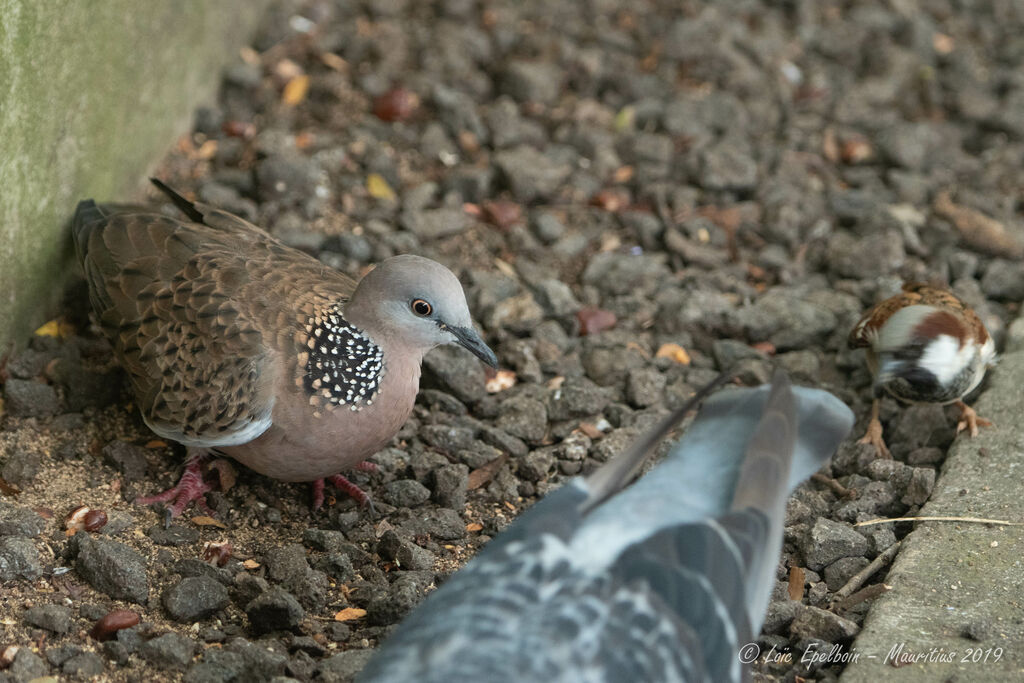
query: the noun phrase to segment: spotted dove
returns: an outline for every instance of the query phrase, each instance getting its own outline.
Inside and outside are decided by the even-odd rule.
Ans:
[[[450,270],[431,260],[409,254],[386,259],[357,283],[307,254],[288,247],[259,228],[229,213],[189,201],[154,179],[188,220],[173,218],[148,208],[80,202],[72,222],[73,237],[87,280],[92,307],[132,385],[144,421],[157,434],[185,445],[190,453],[179,485],[139,503],[165,502],[172,518],[193,501],[206,509],[203,466],[214,452],[226,455],[264,475],[285,481],[314,482],[314,508],[322,504],[324,478],[365,504],[367,495],[338,473],[361,465],[396,434],[413,409],[424,354],[439,344],[459,343],[492,367],[498,360],[474,329],[462,287]]]
[[[776,579],[786,501],[791,490],[826,462],[853,425],[852,413],[842,402],[824,391],[793,387],[780,371],[769,387],[723,391],[710,398],[679,444],[649,474],[627,487],[649,451],[679,422],[691,404],[669,415],[623,453],[586,478],[575,479],[534,506],[430,596],[385,641],[358,679],[365,682],[404,681],[451,683],[455,681],[522,682],[716,682],[750,680],[739,649],[757,639]]]

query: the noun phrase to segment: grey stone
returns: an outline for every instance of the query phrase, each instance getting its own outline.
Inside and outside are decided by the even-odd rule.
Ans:
[[[573,418],[592,416],[601,413],[611,400],[611,392],[607,389],[599,386],[585,377],[569,378],[559,387],[548,392],[546,404],[549,419],[553,421],[567,420]]]
[[[45,529],[46,521],[32,510],[23,507],[0,501],[0,537],[9,536],[19,536],[29,538],[35,537]]]
[[[393,530],[389,529],[383,533],[377,545],[377,551],[384,560],[394,561],[402,570],[432,570],[436,559],[433,553],[411,541],[403,538]]]
[[[849,580],[853,576],[863,569],[869,564],[869,560],[864,557],[845,557],[837,560],[824,569],[823,576],[830,592],[834,592],[843,587]]]
[[[51,604],[33,607],[25,611],[24,620],[31,625],[48,630],[54,633],[63,634],[70,632],[72,627],[71,616],[71,611],[67,606]]]
[[[804,555],[808,567],[817,572],[840,558],[861,556],[865,555],[868,549],[867,539],[847,525],[821,516],[811,529],[804,541],[801,549]]]
[[[32,581],[40,577],[43,570],[38,551],[31,539],[14,536],[0,538],[0,582],[14,581],[20,579]]]
[[[558,66],[550,62],[542,61],[509,60],[500,81],[501,91],[522,102],[537,102],[545,104],[552,104],[557,100],[562,90],[563,72]]]
[[[40,471],[41,463],[39,455],[25,450],[19,450],[10,455],[0,472],[0,476],[10,484],[23,488],[29,485]],[[0,521],[1,526],[4,521]]]
[[[7,671],[13,678],[16,683],[26,683],[35,679],[43,677],[49,674],[49,668],[46,662],[42,658],[35,654],[27,647],[20,647]]]
[[[928,468],[913,468],[910,480],[906,489],[906,493],[902,501],[908,505],[922,505],[928,500],[935,486],[936,476],[935,470]]]
[[[243,670],[240,676],[240,680],[266,680],[285,673],[288,661],[285,651],[277,641],[264,641],[258,644],[250,642],[243,638],[235,638],[229,641],[224,651],[228,654],[236,654],[242,657]],[[212,661],[223,662],[230,660],[216,659]],[[207,659],[211,651],[207,650]]]
[[[453,454],[460,450],[470,447],[474,439],[474,435],[471,429],[451,425],[436,424],[423,427],[419,432],[420,437],[429,445],[445,454]]]
[[[897,272],[904,264],[906,257],[902,237],[894,231],[875,232],[864,237],[858,238],[844,231],[838,231],[829,238],[826,260],[831,270],[841,277],[864,279],[881,277]]]
[[[466,230],[472,222],[469,216],[460,209],[453,209],[442,208],[433,210],[407,211],[402,213],[399,220],[403,228],[411,232],[422,240],[431,240],[458,234]]]
[[[375,625],[389,625],[399,621],[424,599],[427,586],[432,578],[432,572],[426,572],[404,571],[396,578],[385,593],[374,598],[367,606],[368,620]]]
[[[164,607],[171,618],[178,622],[189,623],[205,619],[226,606],[229,602],[227,589],[218,581],[208,577],[199,576],[195,577],[187,577],[165,590],[162,599]]]
[[[821,639],[831,643],[846,641],[854,637],[860,631],[860,627],[855,623],[826,610],[811,606],[801,604],[798,608],[795,616],[790,626],[790,634],[797,638],[810,638]]]
[[[456,510],[461,510],[466,504],[469,468],[465,465],[460,463],[454,463],[435,469],[432,474],[432,496],[435,501],[442,506]]]
[[[540,401],[524,396],[516,396],[503,401],[500,405],[500,413],[496,425],[500,429],[529,443],[538,443],[543,439],[547,431],[547,414],[545,405]]]
[[[533,218],[532,223],[535,232],[540,240],[546,244],[551,244],[557,241],[565,235],[566,231],[566,227],[558,217],[551,213],[546,211],[538,212]]]
[[[758,168],[757,163],[748,151],[732,141],[723,141],[707,148],[700,154],[700,169],[697,182],[705,189],[713,191],[749,191],[756,186],[758,179]]]
[[[97,654],[90,652],[82,652],[67,659],[63,664],[61,669],[64,674],[80,680],[90,680],[98,676],[102,675],[105,669],[103,660]]]
[[[556,317],[562,317],[574,314],[580,309],[581,305],[568,285],[556,279],[546,279],[539,282],[534,288],[534,293],[537,301],[549,315]]]
[[[139,654],[147,661],[160,669],[184,669],[191,660],[196,648],[196,642],[176,632],[169,632],[145,642],[139,649]]]
[[[341,552],[348,542],[343,533],[339,531],[326,529],[306,529],[303,533],[302,539],[305,544],[311,548],[319,551],[328,552]]]
[[[642,367],[629,370],[626,383],[626,399],[635,407],[640,408],[650,406],[661,402],[666,384],[666,377],[654,367]]]
[[[276,547],[267,552],[264,558],[267,568],[267,577],[272,581],[289,584],[309,571],[305,550],[301,544],[293,543]]]
[[[79,574],[94,588],[114,598],[143,604],[148,598],[149,586],[145,560],[138,552],[123,544],[104,538],[92,538],[78,533],[74,538],[77,544],[76,568]]]
[[[174,547],[199,543],[200,537],[198,529],[175,524],[165,527],[162,523],[158,523],[147,529],[146,533],[155,544],[165,546],[170,546]]]
[[[786,599],[771,602],[766,613],[765,620],[762,628],[765,633],[774,634],[780,634],[788,632],[789,627],[796,615],[800,602]]]
[[[1001,259],[993,259],[987,267],[981,281],[981,289],[987,297],[1000,300],[1017,301],[1024,300],[1024,265],[1018,261],[1013,261]]]
[[[456,396],[460,400],[471,404],[486,396],[485,384],[486,380],[485,371],[476,357],[466,349],[453,345],[445,345],[432,350],[424,357],[422,387],[427,388],[436,388]]]
[[[56,414],[60,409],[59,401],[53,386],[32,381],[11,378],[7,380],[4,386],[5,412],[12,417],[44,417]]]
[[[296,628],[305,616],[305,611],[294,596],[281,588],[273,587],[266,591],[248,604],[245,610],[253,630],[257,633],[265,633],[277,630],[290,630]]]
[[[549,449],[540,449],[531,452],[517,461],[517,471],[520,476],[528,481],[536,482],[546,478],[553,467],[555,463],[555,458]]]
[[[374,653],[372,649],[350,649],[334,655],[319,664],[320,679],[326,683],[349,683],[354,680],[356,676],[366,665]]]
[[[386,502],[397,507],[415,507],[421,505],[430,499],[430,490],[416,480],[404,479],[387,483],[380,497]]]
[[[573,168],[567,163],[553,159],[532,147],[521,145],[514,148],[500,151],[494,157],[494,162],[505,182],[518,201],[530,202],[552,196],[568,178]]]
[[[104,447],[102,452],[105,460],[124,475],[127,482],[137,482],[147,478],[148,464],[145,456],[146,450],[136,445],[120,441],[113,441]]]

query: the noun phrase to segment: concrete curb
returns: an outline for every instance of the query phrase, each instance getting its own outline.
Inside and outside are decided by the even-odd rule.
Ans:
[[[840,680],[844,683],[951,681],[991,681],[1024,680],[1024,526],[996,526],[976,523],[922,522],[905,540],[886,581],[893,589],[877,600],[850,652],[860,656],[847,666]],[[1007,350],[990,376],[990,386],[974,405],[980,415],[996,423],[975,439],[959,437],[951,449],[932,496],[919,516],[956,516],[1024,522],[1024,319],[1018,319],[1009,329]]]

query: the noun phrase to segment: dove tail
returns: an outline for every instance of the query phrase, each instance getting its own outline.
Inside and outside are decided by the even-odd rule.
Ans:
[[[194,222],[204,224],[204,214],[198,210],[194,203],[188,200],[174,190],[158,179],[150,177],[151,183],[171,200],[178,209]]]
[[[783,371],[777,371],[773,377],[770,392],[764,407],[762,416],[748,444],[735,489],[731,507],[734,511],[753,507],[763,512],[771,518],[774,511],[784,505],[789,492],[789,475],[796,444],[797,428],[797,407],[790,380]]]

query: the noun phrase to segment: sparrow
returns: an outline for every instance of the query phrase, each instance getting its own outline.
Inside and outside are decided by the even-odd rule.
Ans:
[[[992,367],[996,357],[994,343],[982,321],[972,309],[948,290],[923,283],[905,283],[901,293],[879,303],[865,313],[851,331],[848,340],[851,348],[865,348],[868,366],[874,378],[872,414],[866,434],[859,442],[872,444],[881,458],[892,458],[884,440],[879,414],[879,401],[884,392],[906,403],[955,404],[961,411],[956,433],[967,430],[972,437],[978,434],[979,426],[992,426],[991,422],[980,417],[962,400],[981,383],[988,368]]]

